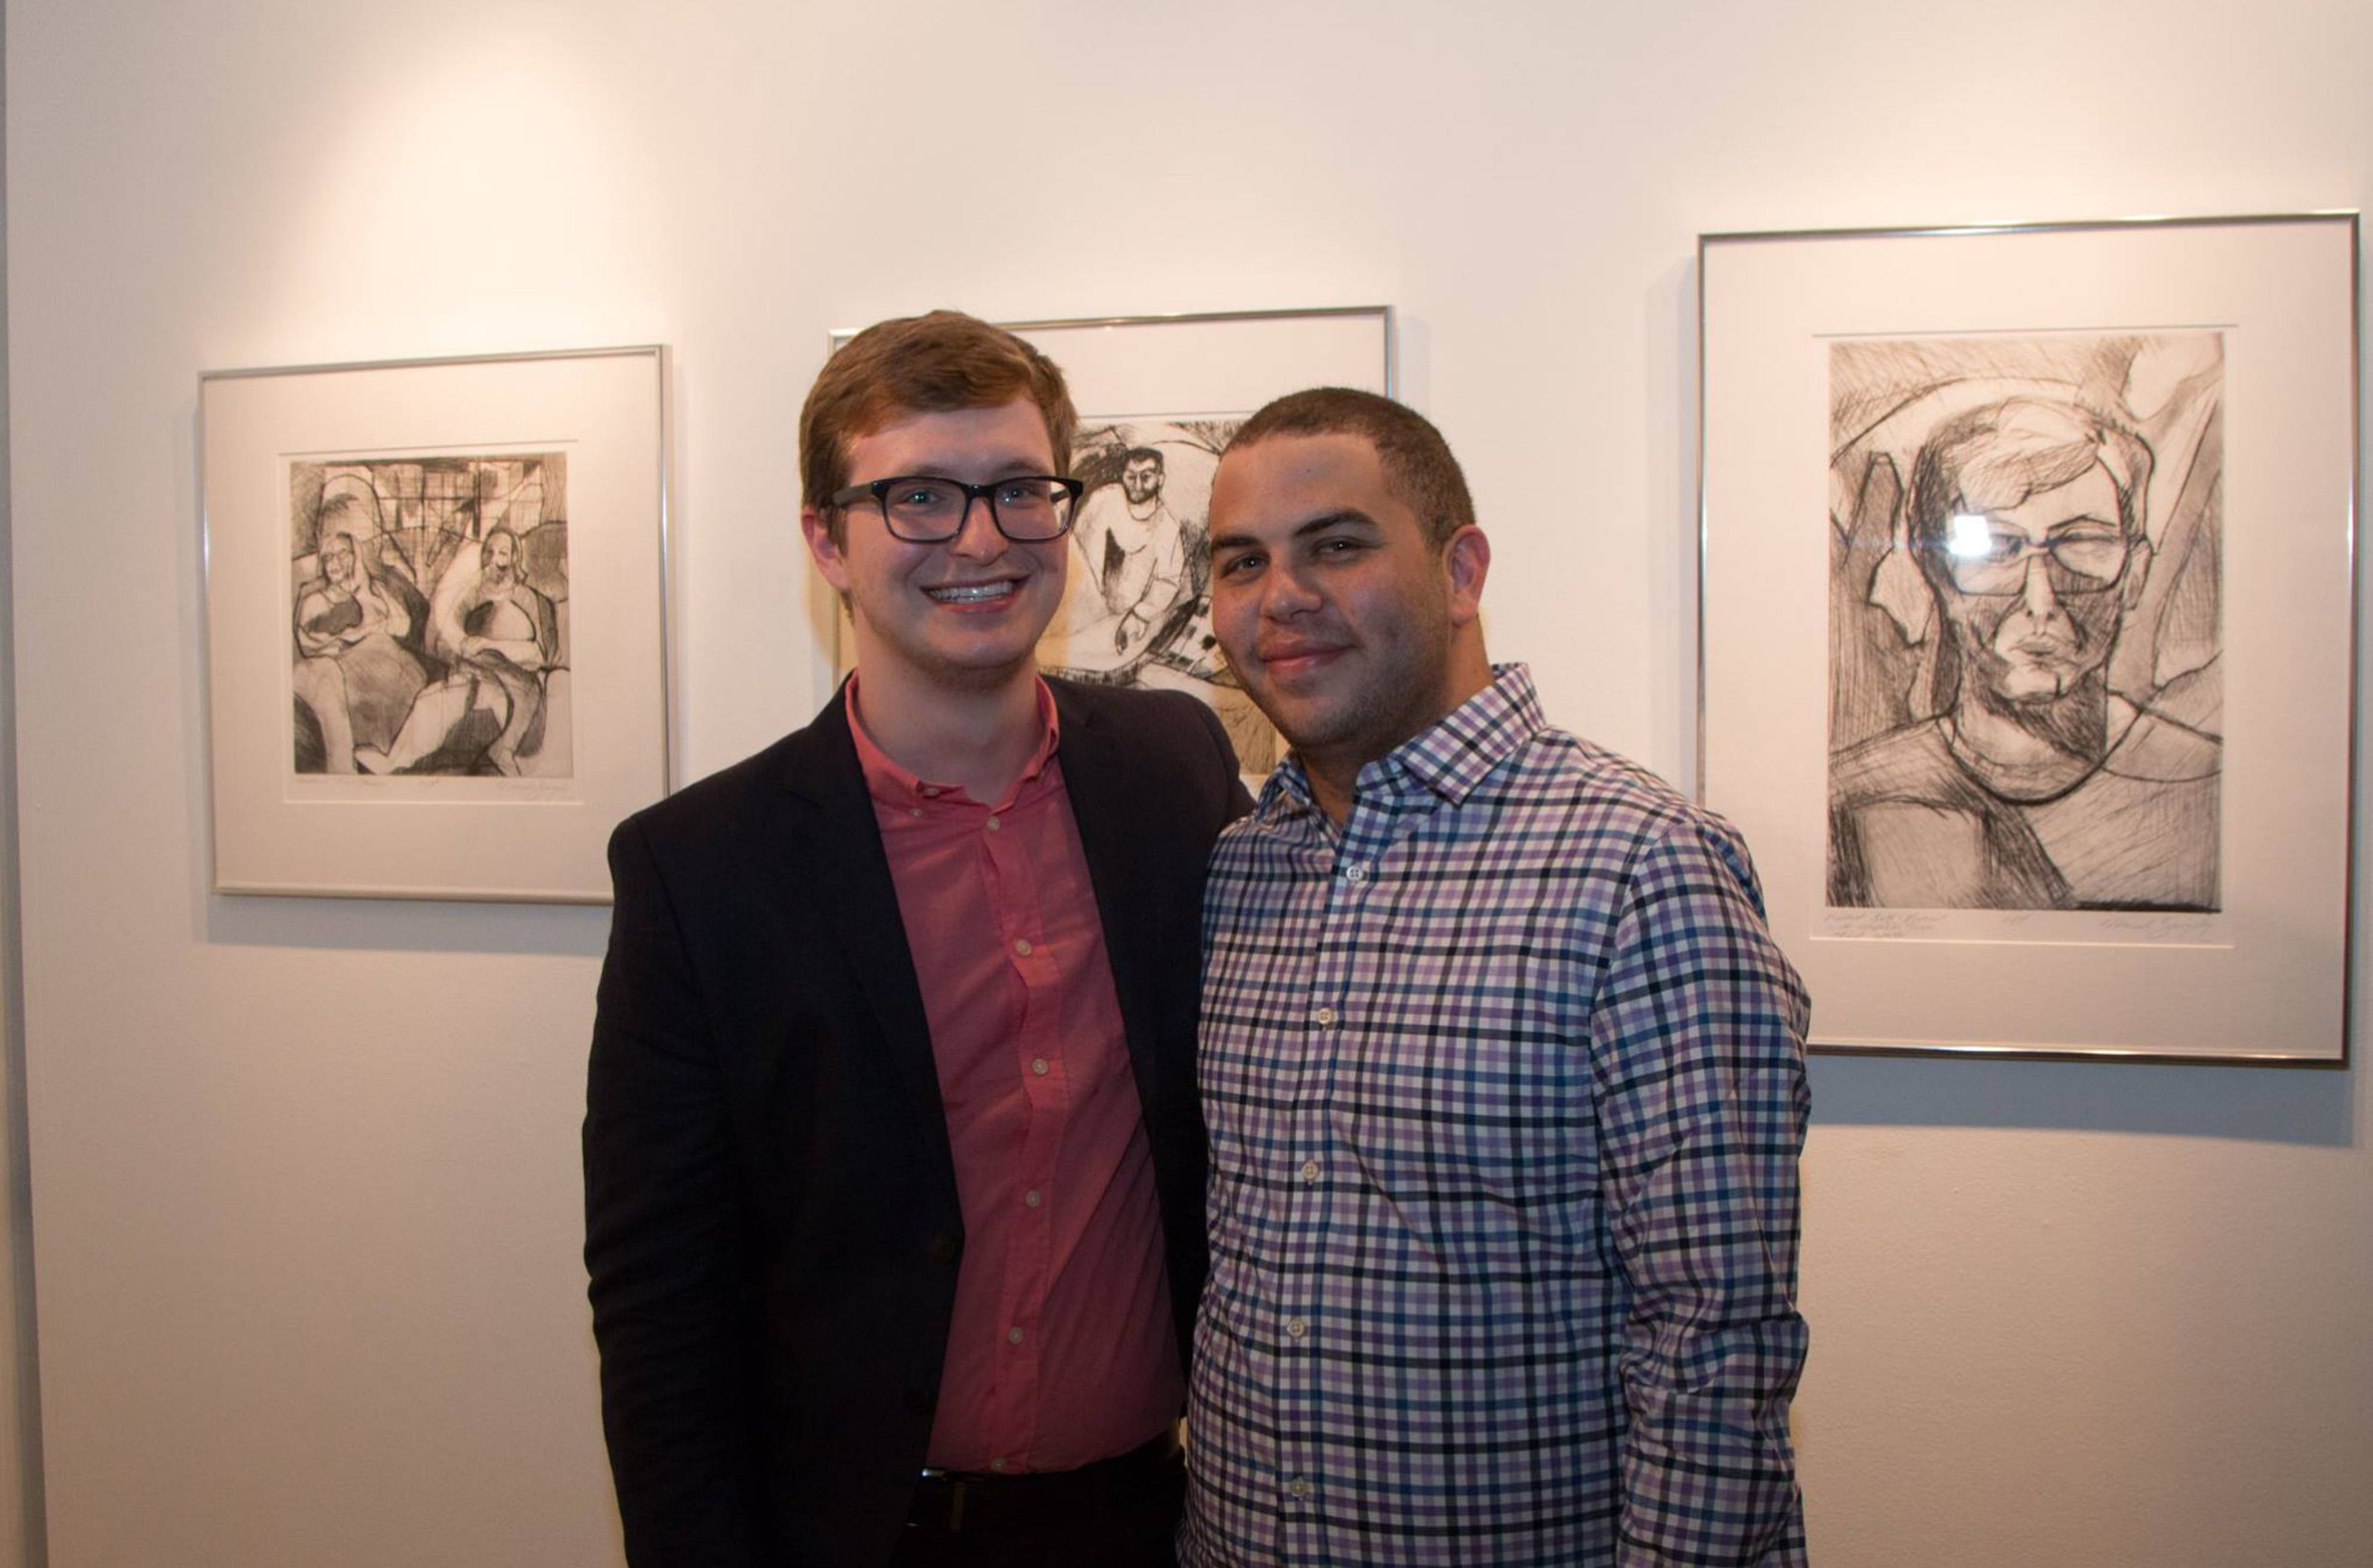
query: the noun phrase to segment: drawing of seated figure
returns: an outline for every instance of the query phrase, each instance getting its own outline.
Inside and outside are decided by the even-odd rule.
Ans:
[[[1118,485],[1100,486],[1082,504],[1074,531],[1080,553],[1089,620],[1074,635],[1109,636],[1112,651],[1124,660],[1150,650],[1158,635],[1172,629],[1173,613],[1189,592],[1185,533],[1162,497],[1167,463],[1158,448],[1137,447],[1127,451]]]
[[[1218,713],[1244,769],[1257,777],[1273,768],[1281,748],[1277,733],[1243,691],[1221,653],[1210,624],[1207,540],[1204,516],[1210,468],[1239,420],[1224,416],[1108,425],[1074,455],[1082,476],[1108,476],[1086,495],[1071,532],[1076,547],[1060,607],[1038,649],[1042,670],[1082,681],[1187,691]],[[1159,439],[1189,457],[1175,475],[1162,447],[1143,439],[1153,429],[1164,433]]]
[[[520,759],[537,753],[545,732],[545,673],[560,654],[557,619],[551,600],[522,579],[520,536],[499,526],[489,530],[474,553],[465,547],[448,566],[432,605],[432,632],[437,647],[453,661],[443,679],[419,691],[400,730],[385,747],[357,745],[356,760],[370,773],[522,773]]]
[[[295,771],[354,774],[358,749],[391,743],[426,678],[426,670],[408,642],[413,633],[415,590],[391,577],[377,578],[365,569],[363,547],[354,529],[371,527],[352,496],[325,509],[315,554],[320,575],[299,587],[294,616],[295,662],[293,675],[297,728]]]
[[[2221,741],[2154,706],[2151,697],[2111,689],[2112,656],[2126,620],[2142,602],[2155,553],[2143,521],[2153,453],[2138,434],[2073,401],[2014,396],[1943,418],[1917,453],[1892,559],[1880,561],[1870,601],[1887,610],[1912,645],[1934,639],[1930,714],[1845,747],[1830,758],[1829,905],[1956,909],[2217,909]]]

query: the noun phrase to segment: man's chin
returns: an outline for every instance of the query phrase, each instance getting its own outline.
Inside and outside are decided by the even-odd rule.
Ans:
[[[2083,671],[2074,664],[2016,664],[2006,670],[1995,683],[1995,692],[2002,700],[2012,706],[2039,706],[2053,703],[2066,697],[2082,678]]]
[[[1255,684],[1247,682],[1243,689],[1261,715],[1291,747],[1305,751],[1315,744],[1322,747],[1329,737],[1326,717],[1323,709],[1315,704],[1285,697],[1268,683]]]
[[[981,692],[995,691],[1037,672],[1036,650],[1034,644],[1016,648],[972,648],[942,651],[927,661],[936,682],[950,689]]]

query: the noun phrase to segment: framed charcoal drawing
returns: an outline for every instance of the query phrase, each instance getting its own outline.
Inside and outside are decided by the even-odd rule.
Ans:
[[[1209,314],[1000,323],[1052,357],[1063,369],[1081,419],[1069,471],[1088,484],[1074,520],[1065,596],[1037,649],[1045,672],[1089,682],[1186,689],[1219,713],[1248,775],[1264,776],[1281,756],[1282,742],[1228,671],[1209,628],[1207,513],[1210,479],[1225,441],[1247,416],[1276,396],[1315,385],[1342,385],[1392,395],[1393,379],[1392,309],[1381,306]],[[834,332],[835,348],[854,333]]]
[[[1814,1044],[1827,1049],[2340,1065],[2347,1060],[2357,426],[2356,215],[2324,215],[1962,229],[1708,235],[1701,238],[1701,794],[1755,846],[1776,934],[1815,997]]]
[[[206,373],[199,382],[215,888],[217,892],[599,903],[609,896],[603,847],[615,821],[669,788],[664,599],[666,351],[655,346],[591,351]]]

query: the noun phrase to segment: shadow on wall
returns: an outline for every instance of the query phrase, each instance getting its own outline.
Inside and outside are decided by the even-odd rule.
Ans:
[[[2111,1060],[2073,1062],[1960,1057],[1877,1057],[1816,1055],[1809,1066],[1815,1124],[2038,1129],[2232,1138],[2270,1144],[2352,1148],[2357,1136],[2355,1071],[2319,1068],[2132,1064]]]
[[[196,937],[207,945],[327,950],[439,952],[598,959],[606,949],[610,910],[607,905],[563,905],[503,902],[293,897],[213,894],[205,887],[205,867],[195,868]]]

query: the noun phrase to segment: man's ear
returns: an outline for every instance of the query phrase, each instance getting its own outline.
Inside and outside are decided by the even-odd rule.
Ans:
[[[1490,550],[1487,539],[1479,526],[1470,524],[1457,531],[1444,548],[1450,616],[1453,625],[1469,625],[1479,617],[1480,600],[1490,564]]]
[[[800,526],[810,553],[826,581],[838,592],[845,594],[849,591],[849,573],[842,548],[831,539],[825,509],[803,505],[800,513]]]

